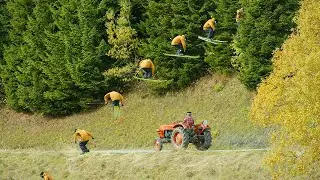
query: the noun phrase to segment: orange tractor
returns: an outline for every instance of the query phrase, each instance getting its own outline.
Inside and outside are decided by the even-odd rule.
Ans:
[[[192,125],[182,122],[175,122],[171,124],[165,125],[161,125],[157,131],[159,136],[154,142],[154,147],[156,151],[161,151],[163,146],[163,143],[172,143],[175,149],[186,149],[190,143],[194,144],[197,149],[200,150],[206,150],[211,146],[212,140],[211,129],[209,125],[208,124],[207,120],[204,120],[201,124]]]

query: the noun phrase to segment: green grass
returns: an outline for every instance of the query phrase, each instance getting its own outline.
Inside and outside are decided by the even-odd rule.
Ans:
[[[262,180],[267,179],[271,179],[266,170],[261,166],[261,162],[266,152],[207,152],[191,151],[187,151],[151,153],[109,154],[93,152],[79,157],[79,152],[73,151],[66,153],[48,153],[36,151],[24,152],[20,153],[14,152],[4,152],[0,153],[0,177],[5,180],[10,179],[26,179],[24,180],[40,179],[39,175],[41,171],[47,171],[56,179],[79,179],[83,180],[102,179],[128,179],[132,180],[155,179],[215,179],[223,180],[236,179],[257,179]]]
[[[152,142],[157,136],[156,130],[160,125],[183,120],[184,116],[187,111],[192,111],[195,119],[196,123],[200,123],[204,118],[208,120],[213,132],[219,134],[214,139],[212,149],[258,148],[268,147],[268,130],[263,128],[254,126],[248,119],[247,114],[250,107],[252,96],[236,78],[229,78],[216,75],[205,77],[188,88],[182,91],[168,93],[164,96],[155,96],[151,94],[144,82],[140,82],[140,86],[135,92],[124,95],[125,99],[125,106],[121,108],[121,113],[120,118],[114,119],[111,105],[98,107],[90,111],[69,116],[56,118],[44,117],[39,114],[33,114],[18,113],[3,107],[0,111],[0,137],[2,137],[0,143],[0,149],[34,148],[41,149],[67,149],[74,148],[72,137],[75,128],[85,129],[93,133],[97,149],[141,148],[152,148]],[[218,92],[216,89],[217,85],[220,87]]]

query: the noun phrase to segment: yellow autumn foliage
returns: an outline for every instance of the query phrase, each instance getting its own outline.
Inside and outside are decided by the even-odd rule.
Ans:
[[[273,59],[273,63],[274,69],[270,76],[260,84],[250,112],[250,116],[253,121],[266,126],[271,126],[276,129],[272,137],[273,150],[271,155],[267,157],[266,162],[270,167],[274,179],[320,179],[320,78],[320,0],[303,0],[296,21],[298,26],[295,31],[279,50],[275,51]]]

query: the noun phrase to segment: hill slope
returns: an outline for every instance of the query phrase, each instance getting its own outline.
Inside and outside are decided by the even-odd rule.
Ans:
[[[95,149],[138,148],[151,148],[153,140],[157,135],[155,130],[162,124],[183,120],[186,111],[192,111],[197,124],[206,118],[212,127],[214,134],[219,134],[214,140],[212,149],[239,148],[262,148],[267,146],[267,130],[255,126],[248,120],[247,113],[250,107],[252,94],[247,91],[243,85],[235,78],[228,78],[215,75],[205,77],[191,87],[180,92],[170,93],[164,96],[155,97],[147,89],[144,93],[143,84],[136,92],[125,95],[125,105],[121,111],[121,117],[117,119],[113,117],[111,106],[103,106],[89,112],[74,115],[65,117],[54,118],[44,117],[40,115],[30,115],[21,113],[17,113],[7,109],[1,109],[0,136],[5,138],[1,138],[0,149],[22,148],[63,149],[74,148],[72,144],[72,136],[74,128],[86,129],[94,134],[96,144]]]

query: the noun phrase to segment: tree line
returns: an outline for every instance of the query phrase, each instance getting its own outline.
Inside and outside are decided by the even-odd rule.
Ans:
[[[17,110],[36,112],[52,115],[62,115],[80,111],[88,107],[88,103],[102,98],[105,92],[112,90],[125,91],[132,82],[132,72],[139,60],[146,58],[152,59],[156,66],[156,78],[171,80],[161,91],[177,89],[185,87],[208,72],[216,72],[226,74],[238,72],[239,78],[249,90],[255,89],[262,79],[268,76],[272,70],[271,53],[281,45],[291,32],[294,25],[292,19],[299,6],[299,0],[282,1],[278,0],[267,1],[259,0],[254,1],[244,0],[220,0],[216,1],[200,0],[186,0],[182,1],[170,0],[163,1],[151,0],[147,1],[139,0],[28,0],[5,0],[0,2],[0,67],[1,71],[0,98],[5,96],[5,103],[10,107]],[[163,53],[174,52],[169,39],[184,33],[187,37],[187,54],[200,55],[200,59],[190,59],[169,57],[163,56]],[[228,41],[228,43],[215,45],[199,40],[196,36],[203,35],[202,26],[211,16],[217,20],[215,39]],[[239,25],[235,22],[236,10],[244,7],[244,16]]]

